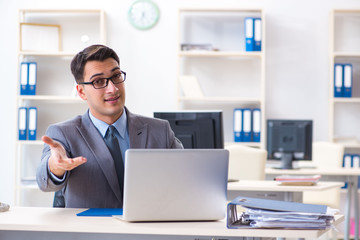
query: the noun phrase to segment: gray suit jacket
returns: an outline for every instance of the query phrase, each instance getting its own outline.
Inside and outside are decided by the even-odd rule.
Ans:
[[[61,143],[64,147],[67,153],[68,157],[72,158],[82,156],[87,158],[87,162],[66,173],[66,177],[64,182],[60,184],[56,184],[49,175],[48,168],[48,160],[51,154],[49,146],[45,144],[40,164],[37,170],[37,182],[40,189],[44,191],[58,191],[62,189],[65,200],[65,207],[76,208],[122,208],[122,196],[118,182],[113,159],[102,137],[90,119],[88,112],[81,116],[78,116],[68,121],[49,126],[47,130],[46,135]],[[133,114],[126,109],[127,113],[130,144],[130,148],[182,148],[181,142],[176,138],[167,121],[142,116]]]

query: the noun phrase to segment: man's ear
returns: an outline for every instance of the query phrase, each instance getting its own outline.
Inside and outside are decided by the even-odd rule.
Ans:
[[[83,85],[77,84],[76,87],[77,92],[81,99],[86,100],[87,100],[86,93],[85,95],[85,90]]]

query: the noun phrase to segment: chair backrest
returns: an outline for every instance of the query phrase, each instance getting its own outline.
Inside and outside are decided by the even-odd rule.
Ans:
[[[313,142],[312,160],[313,160],[314,165],[318,168],[327,169],[331,169],[343,167],[342,166],[343,157],[344,153],[344,147],[342,144],[330,142],[324,142],[321,141],[317,142]]]
[[[238,144],[225,145],[225,147],[229,152],[229,167],[228,176],[229,180],[265,180],[265,168],[267,156],[266,150],[255,148],[250,147]]]
[[[329,142],[313,142],[313,147],[312,156],[313,164],[319,169],[333,169],[342,167],[342,163],[344,152],[344,147],[342,144]],[[329,206],[333,208],[339,209],[340,205],[340,188],[336,189],[331,189],[319,192],[304,192],[303,197],[303,202],[311,204],[323,204]]]

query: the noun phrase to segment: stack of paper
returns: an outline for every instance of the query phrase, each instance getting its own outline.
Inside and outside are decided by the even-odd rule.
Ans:
[[[307,175],[303,176],[289,175],[283,175],[276,177],[274,180],[284,185],[303,185],[301,186],[308,185],[313,185],[317,183],[321,177],[321,175]]]
[[[326,229],[331,227],[334,220],[334,211],[325,205],[305,204],[301,203],[262,199],[242,197],[238,197],[228,204],[227,228],[271,228],[294,229]]]

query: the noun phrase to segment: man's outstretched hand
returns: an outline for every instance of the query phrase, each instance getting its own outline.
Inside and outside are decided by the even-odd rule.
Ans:
[[[42,140],[44,143],[49,145],[51,150],[51,155],[48,162],[50,170],[53,174],[60,178],[64,175],[66,171],[71,170],[86,162],[88,160],[87,159],[81,156],[80,157],[72,158],[68,158],[66,154],[66,152],[63,146],[58,142],[47,136],[42,136]]]

